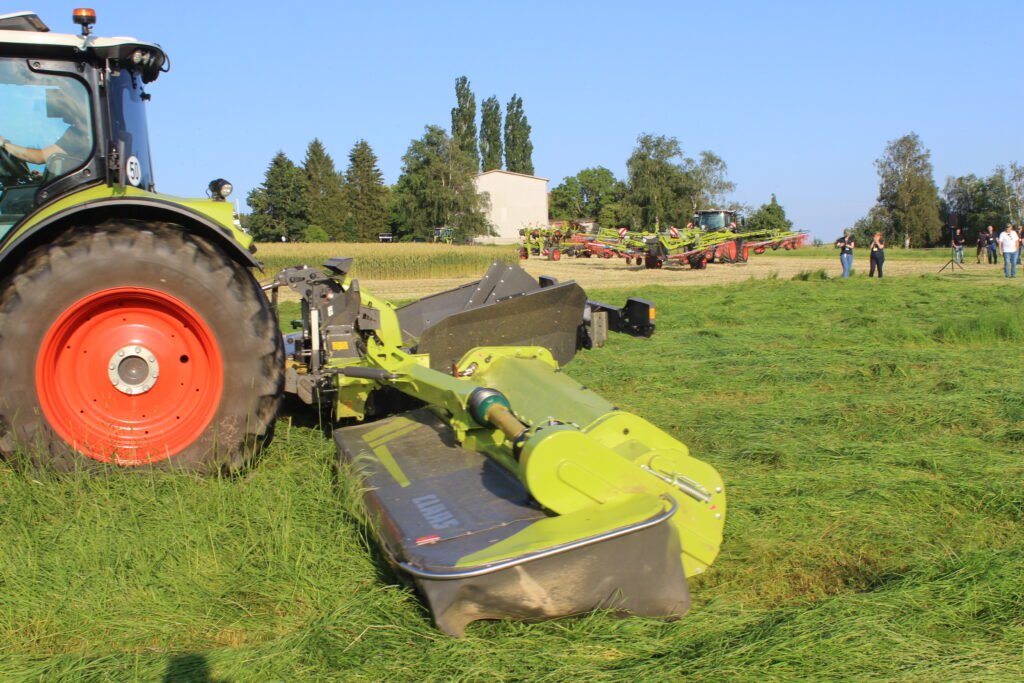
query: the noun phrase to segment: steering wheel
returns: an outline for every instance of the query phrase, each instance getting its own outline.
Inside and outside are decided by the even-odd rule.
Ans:
[[[0,182],[7,184],[20,179],[27,179],[30,175],[30,171],[26,162],[15,157],[5,150],[0,147]]]

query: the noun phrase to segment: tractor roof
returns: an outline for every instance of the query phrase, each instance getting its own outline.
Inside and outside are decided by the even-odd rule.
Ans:
[[[130,37],[102,37],[50,32],[49,27],[34,13],[29,11],[0,15],[0,54],[6,55],[10,54],[59,58],[79,58],[83,52],[105,59],[118,60],[124,67],[139,70],[145,83],[156,79],[166,62],[166,55],[159,45],[138,40]],[[139,58],[135,58],[136,51],[140,53]]]

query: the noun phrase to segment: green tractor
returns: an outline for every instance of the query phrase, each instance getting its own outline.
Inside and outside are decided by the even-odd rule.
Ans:
[[[689,609],[688,578],[706,571],[718,554],[727,505],[721,477],[671,435],[599,396],[561,371],[579,349],[599,344],[608,330],[649,337],[654,331],[654,304],[634,297],[621,308],[591,301],[576,283],[532,278],[517,267],[497,263],[478,281],[398,307],[365,292],[350,275],[352,258],[332,258],[320,267],[287,267],[261,288],[253,276],[252,239],[234,224],[223,179],[210,183],[208,200],[177,199],[155,193],[146,135],[143,88],[165,70],[166,56],[154,43],[91,36],[92,10],[75,10],[82,35],[54,34],[31,13],[0,16],[0,96],[5,114],[0,133],[0,358],[0,457],[30,457],[36,466],[61,470],[174,469],[208,473],[243,467],[267,440],[284,393],[335,419],[339,474],[357,477],[381,551],[400,576],[422,591],[440,630],[459,636],[470,621],[488,618],[542,619],[602,608],[646,616],[679,617]],[[298,295],[302,315],[293,334],[278,334],[276,305],[281,289]]]
[[[715,209],[711,210],[701,210],[695,213],[693,226],[697,229],[703,232],[707,232],[730,231],[735,233],[742,232],[745,225],[745,219],[738,216],[736,211],[730,210],[722,210]]]
[[[149,468],[185,468],[207,473],[244,464],[269,435],[280,402],[283,379],[283,351],[273,311],[250,272],[259,265],[251,253],[252,239],[235,225],[227,181],[211,182],[209,199],[182,199],[155,193],[145,114],[146,86],[166,70],[167,59],[158,45],[127,38],[102,38],[90,34],[96,15],[90,10],[74,10],[81,35],[54,33],[32,12],[0,16],[0,104],[5,114],[0,127],[0,377],[5,378],[0,403],[0,454],[9,455],[21,446],[42,466],[74,470],[111,463]]]
[[[436,243],[441,243],[451,245],[455,243],[455,230],[452,228],[434,228],[429,242]]]

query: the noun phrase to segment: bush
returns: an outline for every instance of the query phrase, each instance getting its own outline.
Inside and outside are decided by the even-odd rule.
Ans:
[[[303,242],[328,242],[330,238],[326,231],[321,227],[317,225],[310,225],[303,231]]]

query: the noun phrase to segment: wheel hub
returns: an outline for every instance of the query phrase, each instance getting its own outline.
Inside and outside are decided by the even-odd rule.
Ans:
[[[138,345],[129,345],[119,349],[112,355],[108,365],[108,376],[114,388],[123,393],[129,395],[141,394],[150,390],[156,383],[159,373],[159,364],[154,354],[144,346]]]

